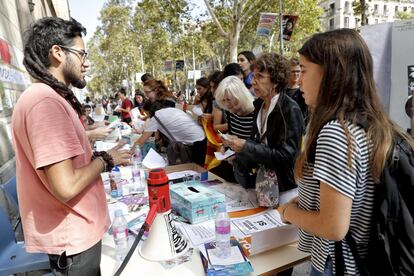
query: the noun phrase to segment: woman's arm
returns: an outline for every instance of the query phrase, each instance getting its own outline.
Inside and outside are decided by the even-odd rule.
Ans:
[[[270,146],[263,143],[258,143],[249,139],[243,146],[242,152],[252,160],[250,161],[265,165],[267,168],[278,168],[293,167],[296,157],[300,150],[304,125],[302,114],[299,108],[286,108],[287,110],[282,114],[285,126],[283,127],[272,136],[267,137],[268,144],[272,143],[275,145],[273,149]],[[268,127],[274,127],[272,124]]]
[[[279,211],[284,221],[287,221],[305,231],[318,237],[330,240],[339,241],[343,239],[348,231],[350,223],[350,219],[352,206],[352,199],[339,192],[324,182],[320,182],[320,211],[307,211],[300,208],[293,202],[280,206]]]
[[[133,146],[135,148],[137,146],[141,146],[151,137],[154,132],[145,132],[145,130],[137,141],[136,140]]]
[[[212,114],[213,118],[213,127],[216,131],[220,131],[224,133],[228,131],[228,127],[227,123],[222,124],[223,118],[223,113],[221,109],[217,108],[214,107],[213,110]]]

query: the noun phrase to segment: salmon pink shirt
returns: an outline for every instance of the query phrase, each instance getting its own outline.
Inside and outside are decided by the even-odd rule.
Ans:
[[[85,251],[101,240],[110,223],[103,184],[99,176],[80,193],[66,203],[61,202],[52,194],[49,183],[44,171],[43,167],[71,158],[74,169],[88,165],[91,161],[92,150],[85,131],[77,114],[68,102],[47,85],[42,83],[33,83],[19,98],[13,112],[12,121],[12,134],[16,157],[17,188],[20,212],[23,226],[26,248],[27,252],[42,252],[50,254],[60,254],[65,251],[68,256]]]

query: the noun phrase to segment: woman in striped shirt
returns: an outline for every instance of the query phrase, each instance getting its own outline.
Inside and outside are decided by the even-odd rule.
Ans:
[[[254,99],[247,88],[239,78],[235,76],[230,76],[223,79],[220,83],[215,93],[215,98],[218,105],[225,110],[226,117],[228,124],[228,133],[243,139],[247,139],[251,136],[254,116],[254,107],[253,103]]]
[[[310,275],[332,275],[340,273],[335,270],[339,261],[335,257],[335,241],[342,241],[342,251],[345,275],[359,275],[355,260],[344,237],[349,232],[356,242],[359,254],[362,258],[366,255],[373,216],[374,186],[379,180],[392,146],[392,135],[394,131],[402,132],[390,120],[384,110],[376,91],[373,75],[373,62],[368,48],[362,38],[355,30],[342,29],[317,34],[311,37],[299,51],[302,72],[301,85],[305,100],[312,113],[308,128],[305,146],[295,165],[295,177],[298,182],[299,198],[279,208],[283,220],[300,227],[300,236],[299,249],[310,253],[312,266]]]

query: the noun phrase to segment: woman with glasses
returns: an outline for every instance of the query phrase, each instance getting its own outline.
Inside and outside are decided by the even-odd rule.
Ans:
[[[175,107],[176,103],[175,98],[171,91],[169,91],[167,87],[162,81],[153,79],[150,79],[146,81],[145,80],[143,89],[145,94],[151,102],[158,101],[160,101],[164,106],[169,107]]]
[[[229,134],[227,143],[237,154],[233,164],[235,171],[235,177],[238,183],[247,188],[255,187],[256,181],[253,168],[269,174],[273,172],[272,181],[267,189],[270,194],[263,194],[256,189],[257,194],[273,200],[267,204],[265,200],[258,202],[263,206],[274,206],[281,202],[286,202],[293,193],[284,193],[296,188],[293,173],[294,162],[300,150],[302,135],[304,131],[304,122],[299,106],[289,97],[285,93],[287,86],[289,74],[289,62],[283,57],[276,54],[269,53],[261,55],[253,67],[254,76],[252,83],[257,98],[254,103],[255,108],[253,130],[249,139],[242,139]],[[280,198],[276,190],[281,192]]]

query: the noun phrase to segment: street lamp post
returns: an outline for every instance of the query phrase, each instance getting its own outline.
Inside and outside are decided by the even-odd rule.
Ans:
[[[282,24],[283,18],[282,20],[283,15],[282,10],[282,0],[279,0],[279,11],[280,27],[280,52],[283,57],[284,50],[282,49],[284,48],[283,43],[283,29]]]
[[[139,45],[140,52],[141,64],[141,72],[144,73],[145,73],[144,65],[143,52],[142,45]]]

